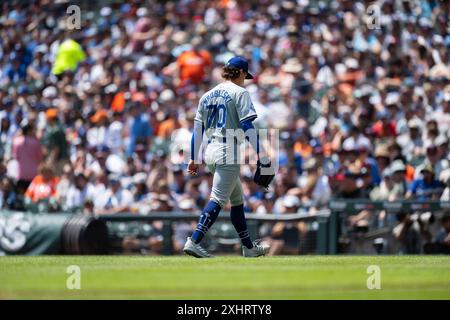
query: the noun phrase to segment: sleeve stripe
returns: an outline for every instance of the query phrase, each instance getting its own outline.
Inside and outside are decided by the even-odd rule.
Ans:
[[[249,120],[251,119],[252,121],[257,118],[257,115],[256,114],[252,114],[240,120],[240,123],[245,122],[243,121]]]

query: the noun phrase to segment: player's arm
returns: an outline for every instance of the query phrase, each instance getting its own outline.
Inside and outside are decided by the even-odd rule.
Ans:
[[[241,126],[245,133],[246,138],[254,148],[257,154],[257,160],[258,160],[255,174],[253,179],[255,183],[263,187],[267,190],[269,186],[275,175],[270,158],[269,158],[264,150],[261,153],[261,145],[259,141],[259,137],[257,131],[253,126],[251,120],[248,120],[241,123]]]
[[[259,142],[258,134],[252,123],[257,117],[257,115],[249,94],[247,91],[243,91],[238,97],[236,103],[237,112],[239,117],[240,125],[244,133],[245,137],[249,142],[257,153],[258,159],[260,159],[265,156],[268,156],[264,149]]]
[[[247,139],[257,154],[258,158],[259,158],[261,154],[265,155],[265,151],[260,153],[260,146],[259,137],[257,131],[254,126],[252,122],[254,118],[252,119],[248,119],[241,122],[240,121],[240,125],[244,133],[245,138]]]
[[[257,163],[256,170],[253,181],[267,190],[275,175],[274,169],[266,151],[260,143],[257,131],[251,122],[257,118],[255,109],[252,103],[248,91],[243,91],[238,98],[236,106],[239,119],[240,125],[244,132],[245,137],[250,143],[256,152],[258,161]]]
[[[204,128],[203,110],[203,106],[202,99],[200,99],[194,121],[194,126],[193,133],[191,138],[190,159],[187,170],[189,174],[193,175],[197,175],[199,163],[200,163],[199,155],[199,151],[200,151],[203,138]]]
[[[197,164],[199,163],[199,151],[202,143],[204,130],[204,127],[202,122],[195,120],[194,123],[194,128],[193,133],[191,139],[191,145],[190,160]]]

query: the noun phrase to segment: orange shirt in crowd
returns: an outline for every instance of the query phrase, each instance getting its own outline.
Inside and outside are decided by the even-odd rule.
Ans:
[[[48,199],[56,196],[56,187],[60,179],[56,176],[49,180],[44,180],[43,175],[37,175],[32,181],[25,194],[28,197],[34,202],[41,200]]]
[[[159,128],[158,126],[157,134],[159,137],[164,138],[166,139],[170,137],[170,136],[174,130],[179,128],[179,126],[177,122],[172,118],[168,118],[170,119],[164,120],[165,121],[161,122]]]
[[[180,70],[180,77],[182,82],[184,83],[189,80],[193,83],[197,84],[201,82],[205,74],[205,67],[212,65],[212,59],[210,53],[204,50],[200,50],[199,52],[191,51],[185,51],[179,56],[177,60],[177,64]]]
[[[303,144],[300,142],[296,142],[294,145],[294,151],[299,154],[304,158],[308,158],[312,155],[313,149],[311,145],[307,144]]]
[[[111,105],[111,109],[115,112],[123,112],[124,110],[126,101],[125,100],[125,93],[123,92],[118,92],[114,97],[112,102]]]
[[[339,78],[338,90],[344,94],[346,96],[350,96],[353,92],[353,90],[358,79],[360,79],[362,75],[361,71],[355,71],[351,72],[347,72],[341,76]]]
[[[415,171],[414,167],[408,164],[406,166],[406,181],[411,182],[414,180]]]

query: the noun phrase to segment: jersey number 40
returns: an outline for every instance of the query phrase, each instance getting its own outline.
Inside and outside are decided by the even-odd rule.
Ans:
[[[221,104],[217,104],[219,105],[207,105],[206,108],[213,111],[208,115],[207,126],[209,128],[215,127],[216,128],[222,128],[225,126],[226,116],[226,109],[225,105]]]

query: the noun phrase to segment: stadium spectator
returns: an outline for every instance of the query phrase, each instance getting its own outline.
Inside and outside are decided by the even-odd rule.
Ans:
[[[37,174],[38,168],[43,158],[42,149],[40,143],[34,134],[34,129],[31,123],[25,122],[21,128],[21,133],[14,138],[12,145],[12,156],[17,162],[18,166],[16,190],[20,196],[24,194],[33,179]]]
[[[173,224],[174,233],[173,240],[174,252],[181,252],[187,237],[191,234],[192,230],[195,229],[196,224],[194,220],[190,223],[186,222],[179,222]],[[188,198],[180,199],[178,207],[181,211],[187,213],[193,213],[197,210],[197,206],[195,204],[192,200]]]
[[[212,63],[212,59],[210,53],[205,50],[200,48],[202,39],[200,37],[196,37],[191,40],[192,48],[193,49],[184,51],[177,59],[177,65],[179,69],[179,74],[181,85],[195,84],[199,84],[203,80],[205,76],[209,74],[209,67]]]
[[[11,120],[10,122],[8,111],[1,113],[0,118],[0,154],[4,160],[9,158],[11,154],[11,140],[12,136],[11,131]],[[5,108],[11,102],[7,101],[6,100],[6,104],[4,104]]]
[[[22,210],[23,208],[22,202],[18,200],[18,195],[15,190],[13,183],[8,177],[3,177],[1,178],[0,179],[0,208],[2,209],[17,210]]]
[[[68,191],[70,187],[74,180],[74,175],[72,165],[69,163],[65,163],[63,167],[61,175],[59,175],[59,180],[56,189],[56,194],[57,194],[56,198],[57,202],[60,207],[66,202],[67,194],[68,196]]]
[[[147,178],[147,174],[144,172],[139,172],[134,175],[132,179],[132,187],[131,191],[133,195],[133,200],[135,203],[138,202],[145,200],[148,193],[148,188],[146,184]]]
[[[45,112],[47,123],[45,129],[43,140],[43,144],[45,148],[46,161],[53,166],[56,174],[62,174],[62,168],[67,159],[69,151],[64,128],[58,119],[59,113],[58,109],[54,108],[50,108]]]
[[[376,148],[374,154],[376,162],[376,165],[380,174],[386,169],[390,167],[389,166],[391,161],[391,154],[387,145],[383,144],[379,144]]]
[[[110,168],[107,165],[107,159],[108,161],[110,154],[111,156],[110,150],[108,147],[104,146],[100,146],[91,152],[92,158],[88,165],[88,169],[97,175],[106,174],[104,175],[109,175],[111,172]]]
[[[59,177],[54,175],[54,171],[52,166],[42,163],[38,171],[39,175],[35,176],[31,183],[27,189],[25,195],[25,205],[29,207],[35,205],[39,205],[39,203],[44,203],[44,205],[48,205],[50,210],[57,208],[57,188],[59,180]]]
[[[133,197],[132,193],[128,190],[123,188],[121,185],[120,177],[115,174],[110,174],[108,177],[108,186],[102,195],[94,199],[95,212],[99,214],[113,214],[123,212],[131,212],[131,206],[133,203]]]
[[[396,184],[393,177],[394,173],[391,168],[388,168],[383,171],[382,176],[382,180],[379,186],[374,188],[370,194],[370,198],[375,201],[393,201],[402,199],[404,195],[404,190],[401,183]]]
[[[435,145],[429,145],[426,149],[426,157],[421,165],[417,166],[415,173],[415,178],[420,177],[421,171],[425,166],[430,165],[434,168],[434,173],[437,178],[440,176],[441,172],[449,167],[449,160],[441,157],[440,149]]]
[[[439,198],[443,191],[443,186],[441,182],[435,178],[435,174],[433,166],[430,164],[426,164],[421,170],[422,177],[413,181],[410,188],[406,194],[406,198],[414,198],[420,200],[435,200]]]
[[[124,144],[124,134],[123,130],[124,126],[123,121],[123,112],[113,112],[112,120],[108,127],[106,131],[105,138],[105,145],[114,153],[118,153],[122,152]]]
[[[268,254],[269,256],[284,254],[300,254],[300,236],[306,232],[305,224],[302,222],[276,222],[274,225],[270,233],[270,237],[266,239],[270,245],[270,250]],[[296,213],[300,206],[300,201],[295,195],[287,195],[283,197],[282,210],[282,214]]]
[[[340,187],[338,191],[334,195],[335,198],[352,199],[364,198],[364,190],[358,187],[358,177],[360,176],[360,172],[356,168],[352,168],[346,170],[343,174],[339,174],[336,178],[339,182]]]
[[[65,197],[65,201],[62,203],[62,207],[65,211],[72,212],[81,211],[81,209],[85,207],[86,202],[91,200],[90,197],[90,185],[87,178],[84,174],[80,173],[74,176],[74,181],[69,186]]]
[[[405,196],[407,189],[407,182],[406,178],[407,168],[402,160],[398,159],[399,160],[396,160],[391,164],[390,169],[392,173],[392,179],[396,186],[398,190],[398,194],[399,198],[397,199],[403,199]]]
[[[435,238],[435,242],[437,245],[437,253],[439,253],[450,254],[450,215],[448,212],[442,217],[441,222],[442,226],[440,231],[437,234]]]
[[[396,125],[395,121],[389,118],[389,113],[385,110],[378,112],[377,117],[379,120],[373,125],[372,130],[372,131],[376,138],[381,139],[385,139],[391,137],[395,137],[397,134],[396,129]]]
[[[79,43],[72,39],[67,39],[61,43],[57,49],[56,56],[54,64],[52,68],[52,73],[56,75],[60,75],[67,71],[75,71],[77,67],[79,62],[85,60],[86,56],[84,51]]]
[[[108,125],[107,120],[108,122],[108,115],[105,109],[100,109],[89,119],[93,122],[93,126],[87,130],[86,137],[89,147],[96,148],[107,145]]]
[[[428,228],[419,216],[416,214],[416,218],[409,214],[402,212],[396,215],[398,223],[393,230],[393,234],[395,238],[400,244],[400,254],[418,254],[423,252],[423,245],[431,240],[431,235]]]
[[[423,148],[424,146],[421,134],[422,129],[421,128],[421,122],[418,118],[413,118],[408,121],[408,132],[401,135],[397,138],[397,141],[402,148],[402,152],[405,157],[409,162],[414,163],[418,163],[423,155]]]
[[[328,176],[324,175],[320,164],[315,158],[310,158],[304,165],[303,169],[304,173],[299,177],[300,181],[298,183],[299,187],[298,194],[301,198],[302,203],[305,205],[310,205],[313,207],[321,207],[325,205],[330,200],[331,196],[331,191],[328,180]],[[289,191],[290,194],[294,194],[297,193],[295,188]]]
[[[440,180],[443,184],[445,188],[441,196],[440,200],[443,201],[450,201],[450,168],[446,170],[441,174]]]
[[[151,141],[150,139],[152,135],[151,124],[149,120],[148,114],[144,113],[141,103],[134,103],[130,109],[131,118],[129,120],[128,124],[129,132],[129,136],[128,155],[132,155],[135,150],[136,145],[141,144],[149,148],[151,145]]]

